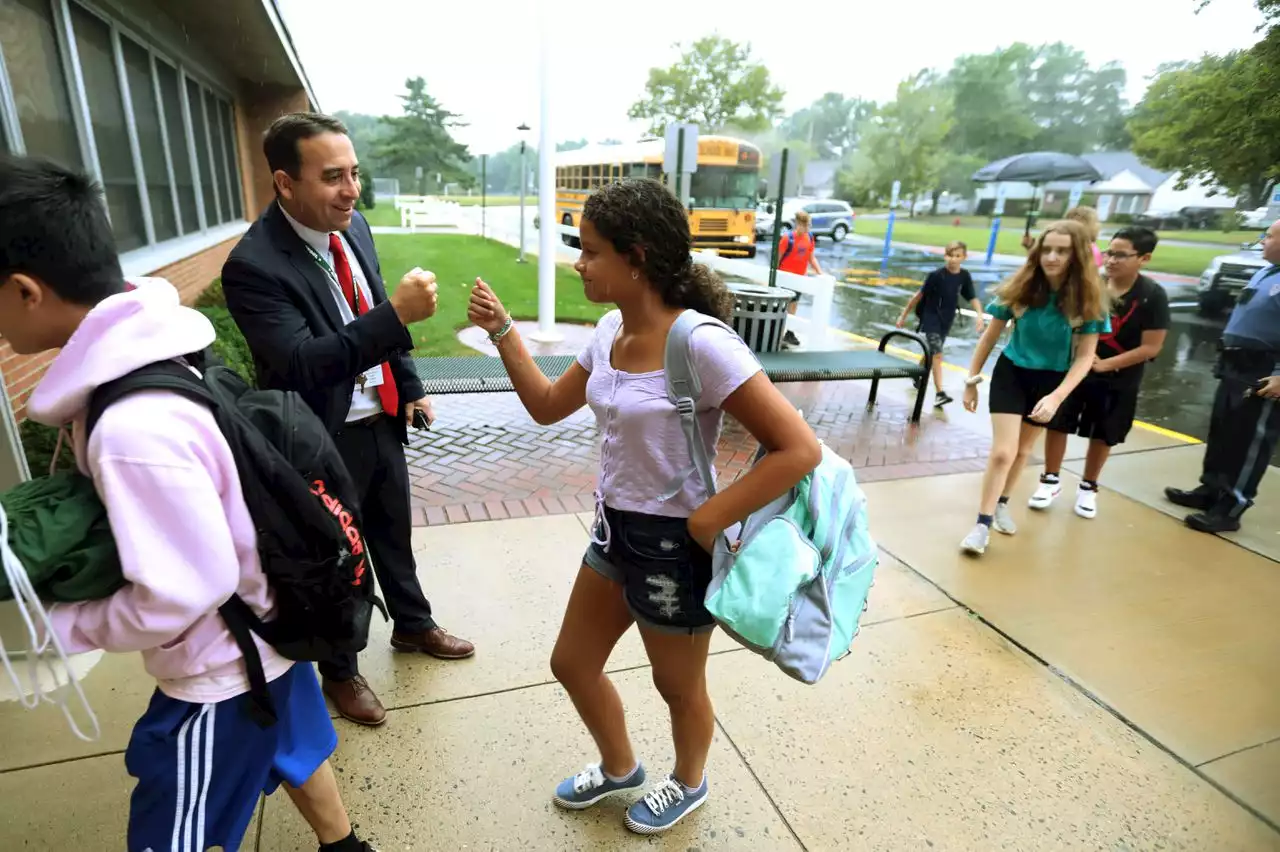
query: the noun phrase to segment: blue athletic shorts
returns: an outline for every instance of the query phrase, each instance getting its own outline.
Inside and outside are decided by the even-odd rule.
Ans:
[[[275,725],[261,729],[249,715],[247,694],[214,704],[194,704],[176,700],[156,691],[145,714],[135,726],[125,757],[127,771],[138,780],[131,799],[128,835],[128,852],[201,852],[211,847],[238,850],[261,793],[272,794],[282,781],[296,787],[304,784],[336,748],[337,740],[312,664],[299,663],[268,685],[279,717]]]

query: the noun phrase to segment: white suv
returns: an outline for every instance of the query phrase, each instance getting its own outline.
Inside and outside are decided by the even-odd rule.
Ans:
[[[835,199],[793,199],[784,201],[782,223],[784,231],[794,228],[796,211],[803,210],[809,213],[811,218],[811,232],[815,237],[824,236],[837,242],[841,241],[853,230],[855,213],[848,203]],[[771,238],[775,220],[771,211],[772,205],[762,205],[756,219],[755,231],[757,240]]]

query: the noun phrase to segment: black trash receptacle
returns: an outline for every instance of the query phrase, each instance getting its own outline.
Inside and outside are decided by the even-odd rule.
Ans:
[[[755,353],[769,353],[778,351],[782,345],[789,305],[797,296],[796,292],[782,287],[770,287],[730,282],[728,286],[736,299],[732,314],[731,325]]]

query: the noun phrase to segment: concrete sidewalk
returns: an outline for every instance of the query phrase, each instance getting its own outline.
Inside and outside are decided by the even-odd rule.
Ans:
[[[817,686],[803,687],[717,633],[708,674],[718,722],[708,770],[714,798],[656,848],[714,850],[1099,849],[1280,850],[1277,662],[1280,658],[1280,568],[1230,542],[1183,531],[1156,510],[1118,495],[1106,495],[1103,519],[1081,522],[1066,507],[1026,520],[1023,534],[997,542],[982,563],[957,559],[950,514],[966,512],[976,485],[968,474],[868,484],[874,532],[884,551],[870,607],[852,653]],[[625,801],[609,802],[588,813],[561,813],[548,800],[553,784],[594,758],[590,741],[546,664],[587,535],[587,515],[566,515],[415,529],[415,546],[427,590],[445,626],[478,642],[478,657],[458,664],[397,655],[388,648],[389,626],[378,623],[361,667],[391,711],[386,727],[367,731],[340,721],[339,776],[353,820],[381,850],[627,849],[642,843],[620,825]],[[84,686],[104,726],[102,742],[79,743],[53,708],[27,714],[14,704],[0,705],[5,747],[0,755],[0,792],[7,804],[0,849],[120,849],[131,787],[120,754],[153,686],[134,656],[109,657],[89,673]],[[639,750],[652,775],[669,771],[673,758],[665,709],[656,695],[640,641],[632,630],[609,661]],[[277,794],[254,822],[245,848],[285,852],[316,848],[285,796]]]

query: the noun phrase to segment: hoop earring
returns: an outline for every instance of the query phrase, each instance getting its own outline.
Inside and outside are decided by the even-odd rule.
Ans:
[[[638,280],[639,276],[638,270],[631,270],[631,276],[632,280]]]

